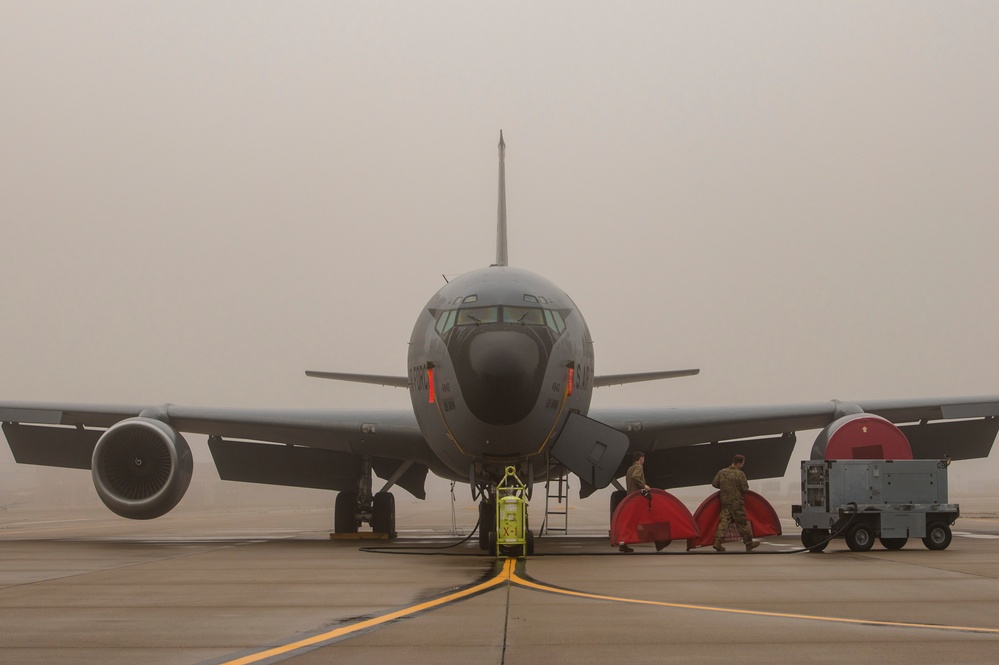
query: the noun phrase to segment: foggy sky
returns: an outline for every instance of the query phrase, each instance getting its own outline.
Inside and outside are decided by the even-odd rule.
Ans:
[[[576,301],[594,334],[597,374],[700,367],[700,377],[598,390],[593,405],[711,405],[999,394],[995,255],[999,229],[999,4],[983,2],[683,3],[20,2],[0,0],[0,243],[0,399],[254,407],[409,407],[406,391],[309,379],[304,369],[405,375],[408,338],[420,309],[448,277],[489,264],[494,257],[498,130],[506,139],[510,264],[548,276]],[[962,463],[951,473],[981,473],[981,465]],[[0,465],[12,459],[3,443]]]

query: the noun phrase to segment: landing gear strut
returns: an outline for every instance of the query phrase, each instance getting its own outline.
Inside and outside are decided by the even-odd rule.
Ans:
[[[358,480],[357,491],[342,491],[338,493],[335,501],[334,522],[334,534],[357,534],[361,523],[370,523],[373,533],[388,535],[389,539],[397,536],[394,495],[387,491],[382,491],[372,494],[372,472],[370,458],[365,458]]]

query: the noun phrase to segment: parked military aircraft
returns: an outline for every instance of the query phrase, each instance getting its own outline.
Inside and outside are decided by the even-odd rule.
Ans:
[[[157,518],[176,506],[189,486],[193,465],[191,452],[181,432],[205,434],[221,479],[336,490],[334,531],[355,533],[363,522],[379,532],[395,534],[394,485],[422,499],[427,473],[469,484],[480,506],[480,545],[486,549],[495,521],[493,506],[497,483],[510,465],[529,486],[569,471],[579,476],[583,497],[614,482],[626,472],[628,451],[645,450],[647,482],[665,488],[705,484],[738,452],[750,455],[749,478],[784,476],[797,431],[828,428],[851,414],[870,413],[900,424],[917,457],[962,459],[987,456],[999,429],[999,397],[819,403],[729,408],[589,409],[593,388],[697,374],[696,369],[610,375],[595,374],[593,344],[583,315],[565,292],[541,276],[508,265],[505,192],[505,142],[500,134],[496,263],[454,278],[434,295],[420,313],[410,339],[407,374],[394,376],[308,371],[309,376],[408,388],[413,409],[398,412],[350,410],[245,410],[157,405],[127,406],[0,402],[0,422],[17,462],[90,470],[100,499],[115,513],[131,519]],[[373,475],[387,482],[373,493]]]

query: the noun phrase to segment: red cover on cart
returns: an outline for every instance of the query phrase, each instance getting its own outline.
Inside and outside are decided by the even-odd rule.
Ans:
[[[836,421],[821,431],[819,436],[825,438],[825,460],[857,460],[861,459],[888,460],[912,460],[913,456],[910,443],[905,435],[896,425],[881,417],[866,413],[847,416]]]
[[[782,534],[779,517],[770,503],[761,495],[750,490],[743,495],[746,515],[753,537],[773,536]],[[712,545],[719,524],[721,507],[720,492],[716,492],[704,500],[694,513],[694,520],[699,530],[699,537],[688,539],[687,549]],[[730,524],[728,532],[723,542],[733,542],[742,540],[734,524]]]
[[[699,537],[699,532],[693,517],[684,504],[668,492],[658,489],[651,489],[648,496],[635,492],[627,496],[620,502],[611,519],[610,537],[612,545],[629,544],[647,542],[668,543],[675,539],[687,539]]]

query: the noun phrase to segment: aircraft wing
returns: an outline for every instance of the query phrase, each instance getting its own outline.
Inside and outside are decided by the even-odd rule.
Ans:
[[[710,483],[716,471],[729,464],[734,453],[742,453],[748,457],[744,470],[751,479],[783,476],[795,444],[795,431],[822,429],[843,415],[862,412],[878,415],[898,424],[909,440],[916,458],[968,459],[988,456],[999,427],[999,396],[963,398],[861,401],[849,402],[835,400],[827,402],[765,406],[627,409],[590,409],[589,417],[626,433],[629,439],[629,449],[647,452],[646,471],[650,484],[668,488]]]
[[[395,482],[422,499],[424,495],[423,483],[427,470],[440,465],[419,430],[411,410],[265,410],[159,406],[0,402],[0,420],[17,462],[88,469],[93,449],[102,431],[123,420],[140,416],[154,418],[181,432],[207,435],[214,460],[222,479],[329,489],[353,489],[356,485],[357,469],[364,458],[370,458],[374,472],[383,479],[399,474]]]

